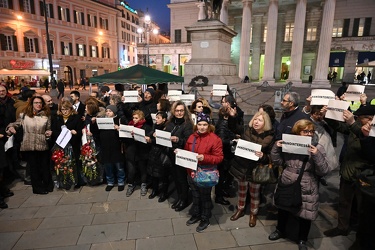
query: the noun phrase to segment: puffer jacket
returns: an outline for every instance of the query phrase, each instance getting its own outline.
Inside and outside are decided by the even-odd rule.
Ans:
[[[263,157],[256,161],[255,161],[238,156],[234,157],[231,163],[231,167],[228,172],[236,178],[241,180],[245,179],[247,181],[251,181],[252,177],[252,171],[255,166],[260,163],[263,164],[269,164],[269,153],[272,146],[274,133],[273,130],[264,132],[259,134],[252,128],[246,125],[244,133],[241,135],[241,139],[258,144],[262,145],[261,151],[263,152]]]
[[[299,217],[309,220],[315,220],[318,214],[319,202],[319,191],[318,178],[327,175],[330,171],[330,169],[326,154],[322,145],[318,143],[316,146],[318,150],[317,154],[309,156],[285,153],[282,153],[282,148],[275,144],[271,151],[271,155],[272,161],[276,164],[286,166],[280,178],[282,183],[287,184],[294,183],[298,178],[300,170],[303,164],[304,157],[309,157],[308,161],[306,164],[305,169],[301,181],[302,205],[298,212],[292,210],[288,208],[280,207],[281,209],[295,213]]]
[[[21,144],[20,151],[44,151],[49,149],[47,141],[48,138],[46,138],[45,133],[47,130],[51,130],[51,118],[45,115],[44,111],[41,111],[32,118],[26,115],[20,114],[20,118],[17,119],[17,121],[8,125],[7,130],[9,127],[13,127],[16,129],[22,125],[24,133],[23,140]]]

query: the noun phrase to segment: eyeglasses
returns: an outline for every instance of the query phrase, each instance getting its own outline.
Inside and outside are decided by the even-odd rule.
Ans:
[[[302,130],[301,132],[305,134],[314,134],[315,132],[315,130]]]
[[[184,109],[178,110],[176,108],[175,112],[178,113],[183,113],[185,110]]]

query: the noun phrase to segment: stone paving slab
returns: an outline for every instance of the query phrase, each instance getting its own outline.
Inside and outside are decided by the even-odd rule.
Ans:
[[[182,218],[172,219],[174,233],[175,235],[186,234],[196,233],[196,227],[200,224],[198,223],[188,226],[186,224],[190,217],[184,217],[186,218]],[[215,218],[211,218],[210,221],[210,226],[203,232],[207,232],[220,231],[220,227]]]
[[[33,207],[29,208],[22,208],[8,209],[0,211],[0,221],[11,220],[15,220],[32,219],[39,209],[39,207]]]
[[[152,238],[144,239],[138,239],[136,243],[137,247],[138,250],[172,250],[197,250],[197,249],[194,238],[192,234],[191,234],[186,235],[171,236],[165,237]]]
[[[92,206],[91,204],[73,204],[71,205],[61,205],[45,207],[41,207],[37,213],[36,212],[35,218],[54,217],[64,216],[75,215],[82,215],[89,214],[90,210]]]
[[[91,246],[92,245],[89,244],[85,245],[78,245],[70,246],[60,247],[46,248],[42,248],[45,250],[89,250]]]
[[[79,226],[91,225],[94,215],[90,215],[86,214],[85,215],[81,214],[82,215],[59,216],[61,217],[51,217],[45,218],[39,227],[39,229],[60,228],[78,227]]]
[[[13,249],[15,250],[26,249],[31,249],[53,247],[58,247],[63,246],[76,245],[79,235],[83,227],[71,227],[69,228],[45,229],[38,230],[32,231],[28,231],[23,234]]]
[[[236,240],[233,236],[230,231],[226,231],[206,232],[206,230],[202,233],[198,233],[194,234],[194,237],[196,241],[197,247],[199,249],[205,250],[233,247],[237,246]]]
[[[353,243],[354,242],[347,237],[343,236],[336,236],[338,237],[328,238],[323,238],[309,239],[309,243],[311,243],[315,250],[316,249],[325,249],[336,250],[349,249],[349,248]]]
[[[43,219],[24,219],[26,220],[2,221],[0,224],[0,233],[7,232],[17,232],[32,231],[37,229],[41,223],[42,223]],[[1,246],[0,248],[1,250]]]
[[[128,211],[135,210],[146,210],[163,208],[166,209],[171,209],[168,207],[170,207],[169,203],[166,202],[160,203],[153,199],[140,199],[142,200],[136,199],[138,200],[129,200],[128,205]]]
[[[154,208],[151,213],[150,210],[137,210],[136,213],[136,221],[141,221],[156,220],[165,219],[176,218],[180,218],[181,216],[180,214],[168,207],[166,208]]]
[[[127,211],[123,212],[109,213],[98,214],[95,214],[94,221],[93,219],[92,225],[108,224],[121,223],[133,221],[137,220],[136,219],[136,212],[134,211],[125,212]]]
[[[231,221],[230,218],[233,215],[231,214],[226,214],[224,215],[214,215],[215,218],[218,222],[220,229],[225,231],[234,229],[245,228],[250,227],[248,226],[249,220],[249,215],[246,215],[240,218],[236,221]]]
[[[108,196],[108,192],[88,192],[80,193],[76,192],[78,193],[69,193],[63,196],[59,202],[58,203],[59,205],[76,204],[81,204],[99,202],[103,202],[107,201]]]
[[[288,241],[280,242],[275,242],[269,241],[269,243],[261,245],[253,245],[249,248],[252,250],[268,250],[272,249],[283,250],[289,250],[293,249],[297,250],[298,246],[297,247],[296,243]],[[311,245],[310,246],[311,248]]]
[[[255,245],[271,243],[268,239],[269,234],[274,230],[274,227],[266,226],[264,227],[255,227],[251,228],[249,227],[245,228],[241,228],[237,230],[230,230],[239,246]],[[281,241],[285,241],[282,239],[278,240]]]
[[[127,233],[128,229],[128,223],[120,223],[116,224],[107,224],[87,226],[84,226],[82,231],[79,237],[77,245],[78,244],[102,243],[103,243],[115,241],[126,240]]]
[[[91,214],[107,213],[120,212],[127,211],[128,203],[128,201],[112,201],[110,202],[94,203],[91,208],[90,213]]]
[[[22,233],[20,232],[10,232],[6,233],[0,233],[0,249],[4,249],[4,250],[8,249],[12,249],[12,248],[16,243],[22,235]]]
[[[173,231],[171,219],[163,219],[165,220],[161,220],[134,222],[129,222],[129,226],[127,239],[140,239],[153,237],[170,236],[174,234]]]
[[[61,199],[62,195],[56,194],[42,195],[38,195],[34,194],[30,196],[20,207],[35,207],[48,206],[52,206],[56,205],[59,201]]]
[[[96,243],[91,246],[90,250],[135,250],[136,248],[136,241],[134,240],[125,240],[127,241],[122,240],[124,241],[119,241],[103,243]]]

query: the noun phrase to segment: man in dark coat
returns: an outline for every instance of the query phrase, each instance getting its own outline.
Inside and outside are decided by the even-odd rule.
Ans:
[[[65,85],[63,81],[62,80],[61,78],[58,82],[57,87],[59,93],[57,99],[61,98],[60,97],[60,96],[63,97],[64,97],[64,93]]]
[[[85,105],[81,102],[80,101],[80,92],[78,91],[72,91],[70,94],[70,96],[72,100],[73,107],[77,112],[80,116],[80,117],[84,117],[85,113]]]

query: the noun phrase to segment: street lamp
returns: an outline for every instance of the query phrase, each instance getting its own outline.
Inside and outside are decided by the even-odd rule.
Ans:
[[[140,34],[141,38],[140,42],[142,42],[142,34],[145,33],[146,33],[146,37],[147,55],[147,62],[146,64],[148,68],[150,65],[149,54],[149,50],[150,32],[151,32],[155,35],[159,34],[158,33],[158,29],[153,28],[151,24],[151,18],[149,15],[145,15],[144,20],[145,26],[144,28],[140,27],[136,31]]]

